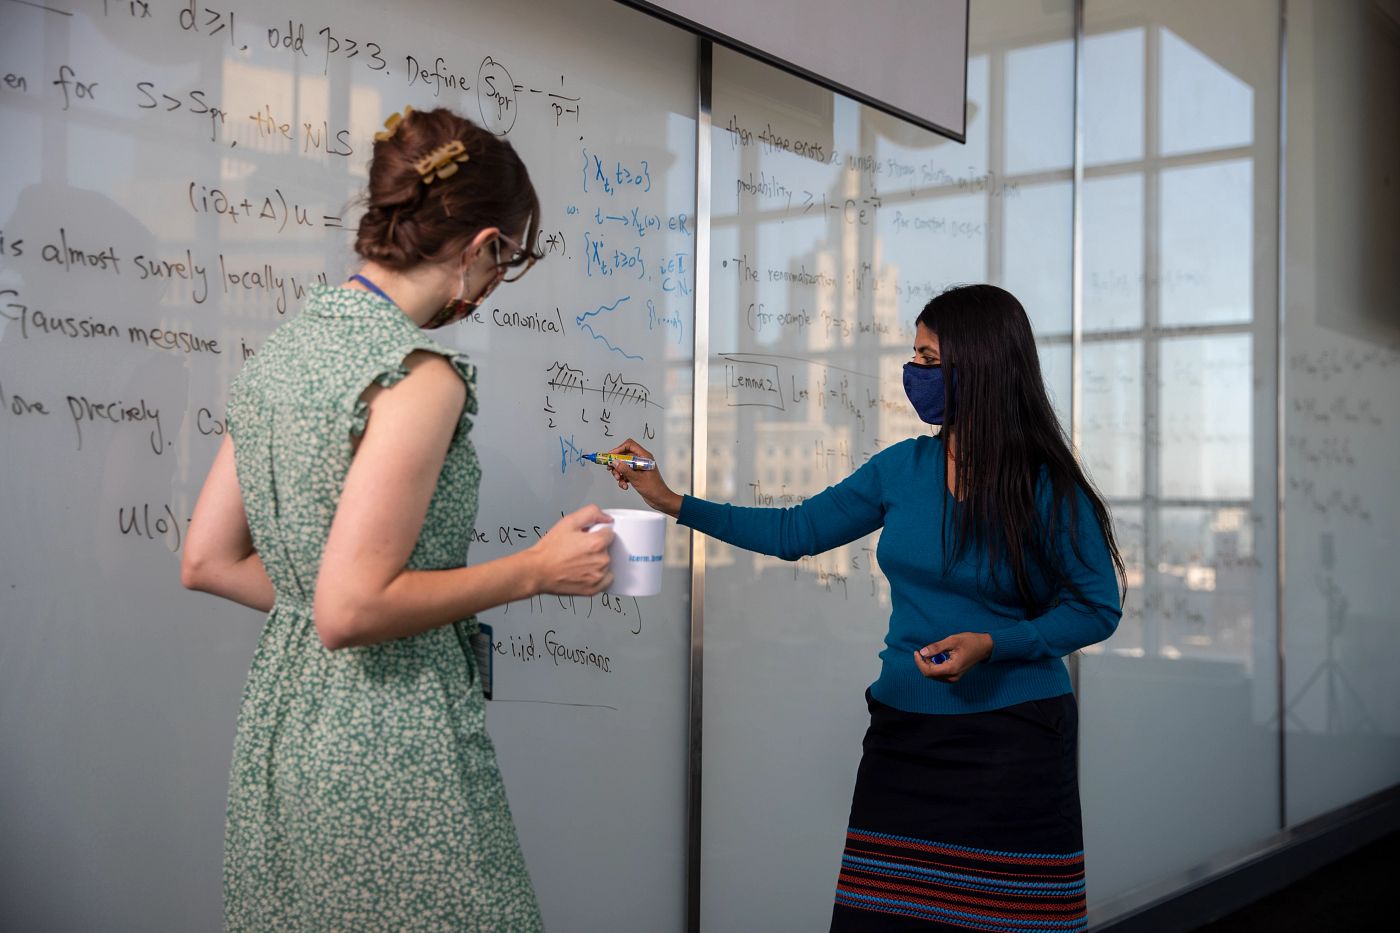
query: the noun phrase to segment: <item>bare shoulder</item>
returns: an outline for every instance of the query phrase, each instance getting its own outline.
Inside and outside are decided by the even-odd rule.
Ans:
[[[450,389],[465,397],[466,386],[461,376],[449,360],[440,353],[424,350],[415,350],[406,357],[405,364],[409,371],[409,378],[416,376],[426,384],[439,389]]]
[[[450,362],[439,353],[419,350],[409,354],[404,361],[409,374],[389,388],[373,387],[378,391],[366,392],[365,399],[375,411],[393,408],[412,408],[423,414],[441,411],[459,413],[465,402],[467,387]]]

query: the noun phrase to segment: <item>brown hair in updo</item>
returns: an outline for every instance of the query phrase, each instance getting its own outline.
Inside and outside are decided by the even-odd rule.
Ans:
[[[407,113],[389,138],[374,143],[366,200],[369,206],[359,225],[354,249],[361,257],[398,271],[426,262],[439,262],[463,251],[480,230],[496,226],[513,239],[522,235],[525,248],[534,250],[539,224],[540,202],[524,165],[509,143],[445,108]],[[453,140],[461,140],[469,157],[452,176],[425,183],[412,163]]]

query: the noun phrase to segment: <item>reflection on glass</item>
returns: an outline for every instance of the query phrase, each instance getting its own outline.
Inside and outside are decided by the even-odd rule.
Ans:
[[[1143,152],[1144,115],[1144,29],[1137,28],[1085,37],[1082,53],[1084,121],[1084,158],[1087,166],[1141,159]]]
[[[1161,241],[1160,276],[1157,285],[1163,325],[1211,324],[1249,321],[1252,316],[1254,261],[1253,217],[1254,211],[1253,164],[1250,158],[1164,170],[1160,181]]]
[[[1253,91],[1246,82],[1168,29],[1158,28],[1161,78],[1160,134],[1162,154],[1169,155],[1230,147],[1249,146],[1253,141]]]
[[[955,187],[891,204],[876,223],[881,236],[878,254],[883,264],[896,274],[903,290],[914,299],[904,306],[905,316],[912,320],[924,302],[951,284],[988,280],[987,242],[989,205],[987,195],[958,193]]]
[[[1082,404],[1082,459],[1093,480],[1108,497],[1136,498],[1143,495],[1143,345],[1137,340],[1086,343],[1083,347]]]
[[[1142,174],[1135,173],[1089,179],[1083,185],[1083,326],[1087,332],[1140,327],[1144,319],[1144,199]]]
[[[1162,496],[1169,498],[1209,498],[1248,499],[1252,494],[1252,337],[1247,334],[1171,338],[1161,342],[1159,380],[1160,409],[1158,453]]]
[[[1254,529],[1249,510],[1240,507],[1204,508],[1162,508],[1158,514],[1159,531],[1152,555],[1152,571],[1146,597],[1156,628],[1157,652],[1167,658],[1193,657],[1219,661],[1233,661],[1252,668],[1253,606],[1253,581],[1259,564],[1254,551]]]
[[[1073,160],[1073,42],[1066,40],[1010,51],[1006,56],[1006,96],[1004,118],[1006,151],[1005,170],[1012,174],[1028,173],[1070,168]]]
[[[1001,285],[1018,297],[1027,312],[1036,333],[1042,336],[1068,334],[1071,328],[1070,284],[1072,269],[1072,239],[1065,234],[1072,229],[1072,185],[1067,180],[1043,185],[1024,185],[1019,188],[1019,197],[1005,200],[1005,252]]]
[[[1268,444],[1269,430],[1256,430],[1256,392],[1271,392],[1273,373],[1255,371],[1253,349],[1269,343],[1270,315],[1255,313],[1255,301],[1268,302],[1274,247],[1268,219],[1276,213],[1270,184],[1274,163],[1278,4],[1269,0],[1240,0],[1226,4],[1165,5],[1146,0],[1090,0],[1085,4],[1082,225],[1082,448],[1087,467],[1111,500],[1128,586],[1120,629],[1101,648],[1084,651],[1081,667],[1086,848],[1096,854],[1089,867],[1090,902],[1107,900],[1190,870],[1220,851],[1261,838],[1277,828],[1277,722],[1270,723],[1278,673],[1272,663],[1274,580],[1255,550],[1273,539],[1258,517],[1268,514],[1272,491],[1254,484],[1255,444]],[[1181,811],[1203,817],[1183,826]],[[1158,806],[1143,810],[1144,791]]]
[[[902,388],[902,367],[912,354],[915,318],[927,301],[955,283],[990,282],[1006,286],[1023,302],[1037,331],[1047,385],[1067,427],[1070,396],[1073,62],[1068,19],[1060,31],[1039,33],[1037,46],[1021,49],[1002,43],[970,57],[968,83],[968,144],[963,146],[897,121],[722,50],[716,51],[712,163],[711,358],[706,416],[710,442],[709,497],[743,505],[788,507],[847,477],[881,449],[930,430],[914,413]],[[751,773],[749,748],[771,751],[774,731],[803,734],[807,717],[821,713],[827,735],[846,727],[824,711],[845,708],[833,698],[874,663],[888,615],[890,592],[873,554],[874,536],[812,557],[788,562],[706,542],[706,679],[719,696],[741,697],[771,682],[771,672],[818,651],[830,676],[807,678],[758,718],[746,704],[706,704],[704,729],[727,754],[707,769],[706,782],[753,787],[756,800],[789,783],[783,768],[814,769],[789,757],[762,775]],[[718,811],[704,816],[708,851],[741,846],[778,866],[763,885],[794,890],[825,884],[826,874],[773,849],[775,833],[754,833],[755,824]],[[705,912],[716,930],[744,925],[727,913],[753,879],[731,877],[732,864],[706,855]],[[835,160],[737,139],[730,122],[836,152]],[[818,772],[841,774],[846,748],[821,749]],[[793,930],[823,924],[819,899],[800,897],[813,915],[794,915]],[[850,787],[843,781],[820,808],[837,818]],[[792,840],[821,827],[806,818],[780,835]],[[1040,0],[1021,0],[1020,6],[1034,11]],[[863,726],[857,709],[852,742]]]
[[[861,113],[867,123],[876,171],[866,173],[881,193],[882,205],[874,224],[879,236],[875,250],[881,266],[891,269],[898,284],[895,296],[901,319],[912,320],[924,302],[950,284],[989,279],[987,243],[993,203],[1016,196],[1016,189],[989,174],[988,157],[988,55],[971,56],[968,66],[967,141],[964,145],[892,125],[890,121],[868,110]]]

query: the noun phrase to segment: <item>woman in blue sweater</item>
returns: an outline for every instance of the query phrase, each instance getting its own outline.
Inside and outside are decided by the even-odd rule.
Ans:
[[[943,427],[939,436],[915,437],[885,449],[842,482],[790,509],[740,508],[675,494],[659,473],[613,469],[621,487],[634,486],[650,506],[701,532],[740,547],[789,559],[823,552],[883,528],[876,555],[891,588],[892,608],[879,677],[866,693],[871,717],[857,778],[831,930],[1086,930],[1082,835],[1076,766],[1077,710],[1063,656],[1111,636],[1120,618],[1122,566],[1108,510],[1076,461],[1047,397],[1029,321],[1016,297],[991,285],[950,289],[927,304],[918,318],[913,360],[904,366],[905,393],[923,421]],[[613,452],[651,455],[630,439]]]

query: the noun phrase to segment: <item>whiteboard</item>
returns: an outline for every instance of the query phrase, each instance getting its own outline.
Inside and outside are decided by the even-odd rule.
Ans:
[[[500,289],[478,319],[442,335],[478,363],[480,412],[473,434],[485,468],[473,561],[524,548],[562,513],[588,502],[635,504],[571,455],[636,435],[667,456],[675,481],[687,485],[691,381],[696,40],[688,34],[604,0],[528,4],[421,0],[389,6],[284,0],[0,3],[0,121],[0,456],[0,819],[6,828],[0,863],[9,891],[3,925],[18,929],[186,930],[218,928],[224,803],[235,719],[261,616],[179,587],[178,558],[195,498],[222,437],[228,384],[271,331],[296,313],[309,286],[345,277],[372,134],[392,110],[449,106],[510,138],[531,170],[544,206],[542,244],[549,257],[521,283]],[[536,599],[484,614],[498,641],[489,723],[547,925],[560,930],[678,929],[683,919],[688,537],[677,532],[668,543],[666,588],[659,598]]]
[[[711,316],[708,417],[708,498],[746,506],[789,507],[850,475],[878,450],[931,429],[917,419],[902,389],[902,365],[913,356],[914,321],[925,302],[951,284],[988,279],[988,216],[1018,194],[986,170],[985,118],[973,121],[965,147],[733,52],[716,48],[713,69]],[[889,586],[873,557],[879,533],[814,557],[788,563],[707,539],[703,726],[701,919],[703,930],[805,931],[827,927],[867,714],[862,692],[876,677],[890,610]],[[762,131],[803,145],[776,148],[763,141]]]

